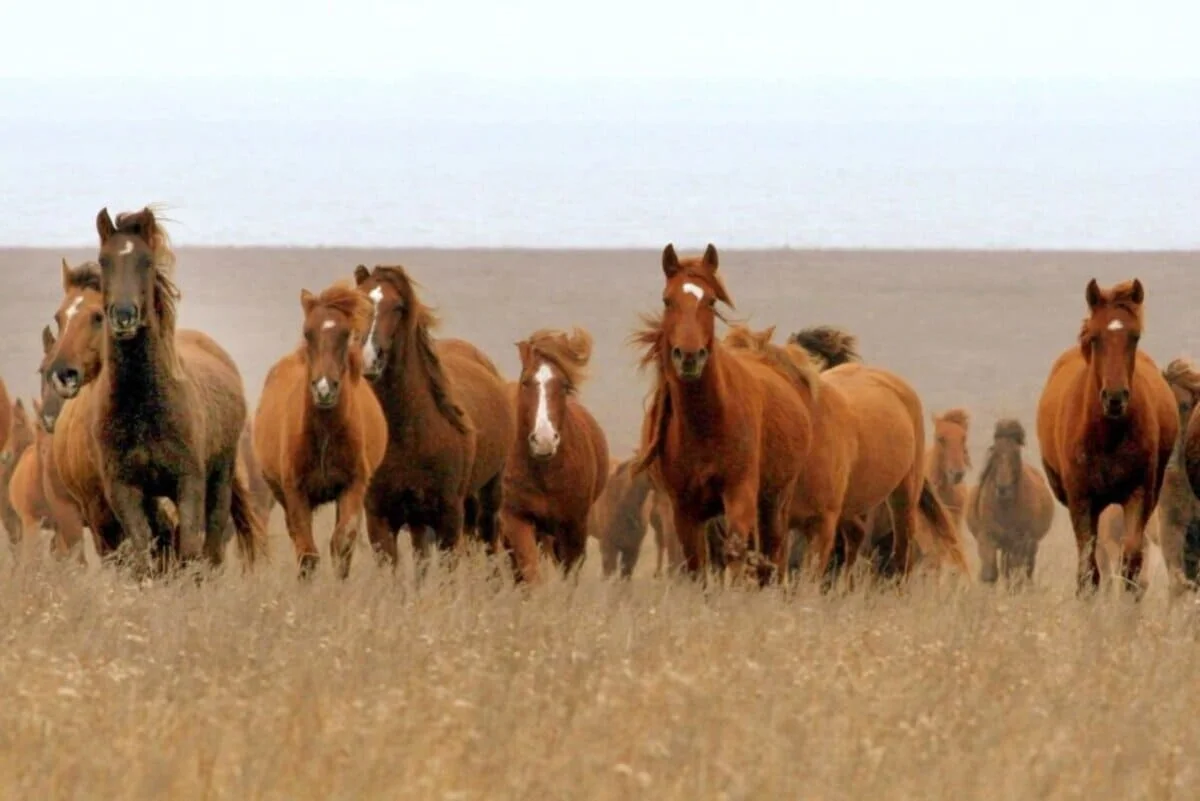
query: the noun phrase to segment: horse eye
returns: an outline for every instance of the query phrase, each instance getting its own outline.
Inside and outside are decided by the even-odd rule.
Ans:
[[[92,313],[92,322],[93,326],[99,326],[103,324],[104,317],[102,313],[98,311]]]

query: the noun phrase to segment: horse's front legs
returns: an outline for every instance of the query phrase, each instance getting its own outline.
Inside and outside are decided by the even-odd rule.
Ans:
[[[1100,571],[1096,553],[1099,510],[1095,509],[1089,497],[1078,499],[1072,499],[1068,507],[1072,526],[1076,538],[1078,560],[1077,567],[1077,596],[1098,590],[1100,582]]]
[[[352,558],[361,522],[366,485],[365,481],[360,481],[351,485],[337,500],[336,522],[330,542],[331,559],[338,577],[344,579],[348,577]]]
[[[123,531],[128,542],[130,568],[138,578],[144,577],[148,571],[152,536],[152,529],[144,510],[145,491],[139,486],[114,479],[109,484],[106,495],[112,512]]]
[[[757,482],[746,481],[727,490],[723,497],[724,509],[727,527],[722,547],[726,563],[736,581],[745,572],[747,553],[750,548],[760,549],[758,525],[758,495]]]
[[[198,558],[202,553],[207,534],[206,494],[207,476],[199,469],[193,471],[189,471],[180,476],[178,481],[177,506],[179,518],[179,542],[180,558],[186,562]],[[229,507],[227,497],[225,511],[225,521],[227,524]],[[217,532],[218,536],[224,536],[225,524]]]

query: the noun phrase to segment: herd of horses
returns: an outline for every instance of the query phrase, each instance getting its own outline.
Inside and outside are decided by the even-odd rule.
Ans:
[[[599,539],[604,574],[632,575],[648,528],[656,535],[657,570],[765,584],[810,578],[826,586],[862,575],[901,581],[917,569],[966,573],[965,534],[975,538],[983,582],[1030,580],[1058,503],[1067,510],[1078,548],[1078,590],[1087,591],[1111,575],[1141,597],[1147,537],[1159,537],[1174,594],[1196,586],[1200,561],[1200,419],[1191,413],[1200,395],[1200,371],[1178,358],[1161,371],[1139,347],[1146,290],[1136,278],[1105,289],[1089,281],[1080,335],[1052,365],[1036,413],[1042,470],[1024,457],[1025,429],[1018,419],[999,420],[976,485],[967,487],[969,414],[963,408],[934,413],[931,446],[921,399],[905,378],[860,358],[854,336],[827,325],[804,329],[777,345],[773,327],[757,331],[723,317],[733,306],[713,244],[698,256],[681,257],[670,244],[662,251],[662,308],[630,336],[653,380],[637,451],[623,460],[611,457],[605,433],[579,397],[593,347],[587,331],[540,329],[516,344],[521,373],[508,381],[480,348],[461,339],[434,337],[438,321],[403,266],[363,266],[319,293],[300,290],[299,344],[271,366],[251,416],[238,366],[208,334],[176,327],[175,257],[161,222],[150,207],[112,217],[105,208],[96,217],[97,260],[61,268],[62,299],[42,333],[41,386],[30,410],[0,387],[0,443],[4,485],[0,516],[19,557],[48,529],[55,557],[82,560],[86,528],[100,558],[146,576],[201,562],[218,567],[232,538],[248,570],[266,553],[266,519],[280,505],[302,578],[312,575],[321,560],[312,529],[315,508],[336,505],[329,554],[336,575],[347,576],[363,521],[376,559],[396,566],[399,531],[408,529],[419,567],[437,550],[450,557],[472,539],[492,554],[506,553],[518,581],[537,581],[546,560],[571,573],[583,560],[589,535]]]

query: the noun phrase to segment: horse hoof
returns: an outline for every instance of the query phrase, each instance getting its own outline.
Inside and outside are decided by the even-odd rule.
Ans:
[[[308,580],[312,578],[317,568],[319,561],[319,557],[314,554],[305,554],[300,557],[299,564],[299,578],[302,580]]]

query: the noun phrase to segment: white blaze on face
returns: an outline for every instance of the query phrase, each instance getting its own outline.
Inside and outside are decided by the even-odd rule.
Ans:
[[[693,296],[699,301],[703,301],[705,293],[703,289],[699,286],[693,283],[688,282],[683,285],[682,289],[684,292]]]
[[[323,377],[317,382],[316,387],[321,396],[327,396],[330,390],[330,386],[327,378]]]
[[[374,336],[378,318],[379,305],[383,298],[382,288],[377,286],[368,293],[368,298],[372,301],[373,307],[372,321],[363,346],[363,356],[365,364],[369,366],[374,364],[377,360],[378,356],[374,340]]]
[[[548,385],[554,378],[554,373],[550,366],[543,362],[533,376],[538,386],[538,401],[536,409],[531,443],[537,453],[544,455],[553,454],[557,446],[559,436],[549,417],[548,406]]]
[[[1125,329],[1123,324],[1119,319],[1114,319],[1107,325],[1107,330],[1112,331],[1119,331]]]
[[[129,254],[133,251],[134,247],[132,241],[127,239],[124,244],[118,255],[124,256]]]
[[[64,313],[64,322],[62,328],[62,335],[65,336],[72,320],[78,313],[79,307],[83,300],[83,295],[77,295],[72,302],[67,308]]]

